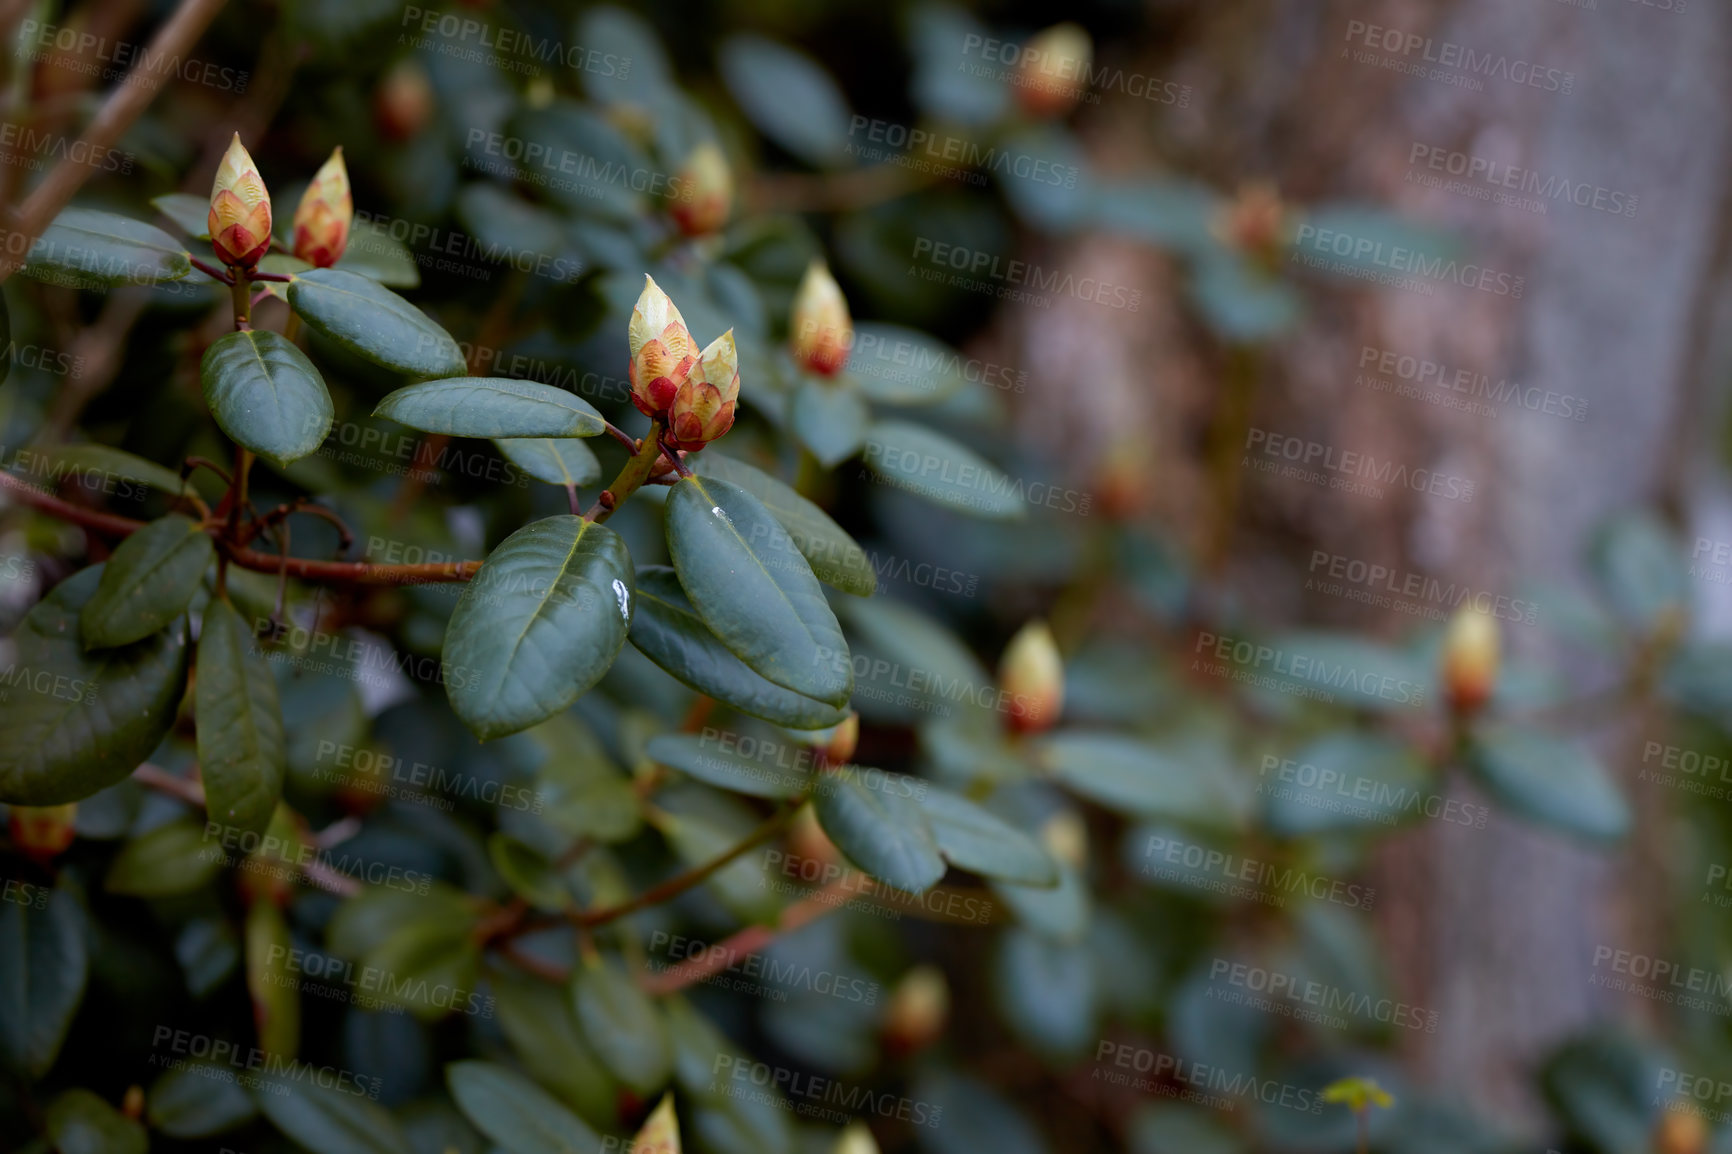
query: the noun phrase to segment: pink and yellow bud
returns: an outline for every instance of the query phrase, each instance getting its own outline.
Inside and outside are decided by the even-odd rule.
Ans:
[[[844,1131],[832,1154],[880,1154],[880,1148],[870,1130],[864,1122],[856,1120],[850,1123]]]
[[[665,1094],[627,1149],[633,1154],[683,1154],[672,1092]]]
[[[1703,1119],[1691,1102],[1680,1100],[1669,1105],[1663,1112],[1653,1134],[1653,1148],[1656,1154],[1703,1154],[1709,1147],[1709,1131]]]
[[[887,1009],[883,1032],[887,1044],[899,1054],[908,1054],[924,1049],[942,1033],[949,1015],[950,995],[946,979],[942,971],[935,966],[925,964],[912,968],[899,982],[892,993]]]
[[[11,839],[18,850],[36,861],[45,863],[66,850],[75,839],[76,802],[45,807],[14,806],[10,808],[8,822]]]
[[[347,173],[340,145],[321,167],[301,199],[294,218],[293,252],[295,256],[317,267],[330,267],[340,259],[346,249],[353,215],[353,205]]]
[[[251,269],[268,250],[271,240],[272,212],[269,194],[262,177],[236,132],[219,166],[213,186],[207,223],[213,246],[218,257],[226,266]]]
[[[1028,115],[1044,119],[1063,115],[1075,105],[1085,90],[1092,57],[1092,42],[1086,30],[1074,23],[1066,22],[1047,28],[1029,41],[1022,50],[1016,83],[1017,101]]]
[[[815,260],[808,268],[796,295],[790,322],[791,352],[794,360],[802,367],[821,376],[833,376],[846,364],[853,339],[853,328],[846,300],[839,286],[823,262]]]
[[[374,96],[374,118],[380,133],[388,139],[401,141],[414,137],[423,129],[433,114],[435,99],[432,86],[424,68],[414,58],[404,58],[391,68],[382,79]]]
[[[845,765],[852,759],[857,749],[859,734],[859,715],[851,711],[847,718],[833,729],[821,751],[825,764],[833,766]]]
[[[1449,624],[1444,641],[1442,659],[1442,673],[1447,702],[1453,712],[1463,715],[1477,712],[1491,696],[1497,681],[1500,659],[1499,628],[1494,617],[1465,603],[1456,612]]]
[[[1037,733],[1051,728],[1057,721],[1062,710],[1064,673],[1062,660],[1050,629],[1044,621],[1030,621],[1012,639],[1001,660],[999,672],[1000,688],[1010,702],[1010,726],[1018,733]]]
[[[725,434],[733,425],[739,389],[738,358],[732,331],[728,330],[704,349],[676,393],[668,414],[669,444],[679,450],[696,450]]]
[[[677,394],[697,364],[693,339],[678,310],[664,291],[646,273],[646,284],[634,308],[628,329],[628,338],[631,360],[628,372],[635,406],[647,416],[658,418],[666,414],[674,403]]]
[[[719,231],[726,223],[731,212],[734,191],[731,170],[720,148],[712,142],[705,142],[692,151],[677,177],[678,186],[669,212],[684,235],[703,236]]]
[[[1210,232],[1224,244],[1266,264],[1277,261],[1292,235],[1289,209],[1274,186],[1266,182],[1253,182],[1242,187],[1233,199],[1218,210],[1210,225]]]

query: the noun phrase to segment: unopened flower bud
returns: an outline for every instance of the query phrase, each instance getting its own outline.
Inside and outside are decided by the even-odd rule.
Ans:
[[[674,402],[676,395],[697,363],[693,339],[678,310],[664,291],[646,273],[646,285],[634,307],[628,330],[631,363],[628,371],[635,406],[647,416],[658,418],[666,414]]]
[[[1088,832],[1085,822],[1077,813],[1067,811],[1054,815],[1040,829],[1040,840],[1049,853],[1058,861],[1080,869],[1088,860]]]
[[[692,151],[677,177],[678,186],[669,212],[683,234],[690,236],[703,236],[717,231],[725,225],[731,212],[733,196],[732,175],[725,156],[714,142],[705,142]]]
[[[1266,182],[1255,182],[1243,186],[1232,200],[1219,209],[1210,224],[1210,232],[1224,244],[1250,257],[1268,264],[1278,261],[1291,236],[1288,208],[1273,185]]]
[[[949,1015],[950,995],[944,972],[935,966],[924,963],[911,969],[896,986],[890,997],[883,1031],[887,1044],[899,1053],[906,1054],[922,1050],[942,1033]]]
[[[629,1146],[630,1154],[681,1154],[682,1149],[672,1092],[665,1094]]]
[[[1066,22],[1048,28],[1036,35],[1023,47],[1016,83],[1017,101],[1028,115],[1044,119],[1061,116],[1072,108],[1083,95],[1092,58],[1092,42],[1086,30],[1074,23]]]
[[[353,213],[353,204],[342,150],[339,145],[318,171],[302,197],[294,218],[293,252],[295,256],[317,267],[330,267],[340,259],[347,246]]]
[[[10,808],[8,823],[12,841],[18,850],[35,860],[44,863],[63,852],[71,845],[75,838],[74,824],[77,807],[76,802],[45,807],[14,806]]]
[[[856,1120],[847,1126],[832,1154],[880,1154],[880,1149],[871,1132],[864,1122]]]
[[[821,751],[825,764],[833,766],[845,765],[852,759],[858,745],[859,729],[859,715],[851,711],[847,718],[832,730],[828,740]]]
[[[1478,711],[1491,696],[1497,680],[1499,668],[1499,627],[1492,615],[1465,603],[1456,612],[1449,624],[1444,641],[1442,659],[1444,688],[1449,706],[1455,713],[1465,715]]]
[[[696,450],[725,434],[733,425],[739,389],[738,355],[731,328],[703,350],[676,393],[669,412],[669,444],[679,450]]]
[[[1114,442],[1102,458],[1093,486],[1096,499],[1107,517],[1117,520],[1127,520],[1135,517],[1151,504],[1151,483],[1145,461],[1148,449],[1140,438],[1123,438]]]
[[[1000,688],[1010,702],[1010,726],[1018,733],[1037,733],[1050,728],[1057,722],[1062,708],[1064,672],[1061,658],[1051,631],[1045,622],[1036,620],[1025,624],[1012,639],[1001,660],[999,671]]]
[[[1682,1103],[1677,1103],[1664,1110],[1654,1131],[1653,1147],[1656,1154],[1703,1154],[1708,1148],[1708,1129],[1703,1118],[1697,1111]]]
[[[822,376],[832,376],[845,365],[853,339],[853,328],[846,300],[838,284],[822,261],[814,261],[808,268],[795,297],[790,323],[791,352],[794,360],[805,369]]]
[[[797,861],[810,861],[825,865],[840,865],[842,861],[840,852],[824,831],[817,819],[814,807],[809,802],[801,808],[789,830],[789,855]]]
[[[435,99],[432,87],[425,70],[418,61],[406,57],[393,66],[381,80],[374,97],[374,118],[380,133],[388,139],[402,141],[416,136],[433,116]]]
[[[251,269],[268,249],[271,241],[272,211],[269,194],[261,175],[236,132],[219,166],[213,186],[207,223],[213,246],[220,260],[228,266]]]

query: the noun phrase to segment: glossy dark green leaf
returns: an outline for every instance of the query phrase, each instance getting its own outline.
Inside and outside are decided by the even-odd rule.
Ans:
[[[1006,476],[969,448],[927,428],[902,421],[879,421],[867,431],[863,453],[866,463],[889,485],[950,509],[988,519],[1012,520],[1024,517],[1024,493],[1022,483]]]
[[[890,404],[917,405],[936,403],[950,397],[972,380],[1006,391],[1021,391],[1017,374],[1005,367],[964,359],[958,351],[915,329],[893,324],[857,322],[846,371],[869,400]]]
[[[677,482],[668,499],[665,516],[669,549],[682,587],[705,622],[727,648],[763,677],[799,694],[839,706],[847,702],[852,682],[852,665],[846,641],[807,562],[795,548],[787,532],[758,499],[734,485],[715,479],[694,477]]]
[[[393,236],[384,224],[376,222],[353,221],[346,250],[335,266],[338,270],[364,276],[390,288],[413,288],[419,286],[421,279],[414,256],[404,244]]]
[[[495,869],[515,895],[537,908],[556,912],[572,905],[572,895],[548,860],[534,849],[518,840],[496,831],[488,839],[488,855]]]
[[[606,422],[590,404],[563,389],[533,381],[504,378],[456,377],[404,387],[383,398],[373,412],[424,432],[475,437],[505,438],[586,437],[604,432]]]
[[[795,1148],[790,1106],[777,1085],[757,1087],[750,1096],[732,1093],[732,1082],[718,1080],[715,1073],[723,1058],[731,1059],[726,1068],[730,1074],[748,1060],[707,1019],[677,995],[666,1002],[666,1014],[675,1054],[675,1077],[691,1105],[686,1110],[689,1131],[699,1139],[701,1148],[723,1154],[792,1154]]]
[[[827,71],[805,54],[755,34],[738,34],[723,42],[720,53],[721,73],[730,93],[759,131],[802,160],[819,165],[835,164],[845,159],[850,118],[847,102]]]
[[[689,869],[705,867],[728,855],[760,826],[756,814],[725,799],[705,798],[700,795],[683,795],[702,804],[676,804],[680,799],[666,796],[658,797],[659,806],[648,815],[682,865]],[[773,921],[782,903],[774,888],[767,885],[762,860],[753,854],[735,855],[724,867],[708,876],[703,887],[730,913],[747,923]]]
[[[208,215],[210,208],[210,198],[188,193],[168,193],[153,198],[150,203],[194,239],[209,241]]]
[[[60,584],[28,614],[14,637],[14,662],[0,676],[0,803],[43,806],[80,800],[127,777],[152,752],[173,724],[176,706],[184,690],[188,653],[183,621],[132,645],[86,653],[79,639],[79,614],[101,580],[101,566],[83,570]]]
[[[507,1067],[486,1061],[464,1060],[446,1066],[446,1083],[463,1114],[488,1138],[510,1154],[593,1154],[600,1149],[600,1139],[589,1127],[543,1089]]]
[[[631,559],[622,540],[608,528],[571,515],[560,515],[532,523],[514,533],[493,552],[460,597],[447,629],[444,646],[446,692],[458,716],[484,740],[520,731],[567,708],[607,672],[627,638],[632,611],[634,574]]]
[[[622,970],[600,960],[579,966],[573,977],[571,991],[576,1017],[589,1044],[613,1074],[643,1097],[662,1087],[672,1073],[673,1052],[666,1025],[655,1002]]]
[[[30,249],[24,270],[25,275],[47,280],[65,277],[76,285],[110,285],[178,280],[192,271],[186,247],[164,231],[125,216],[83,208],[65,208]]]
[[[1062,782],[1082,796],[1129,815],[1147,817],[1167,817],[1213,825],[1232,825],[1236,816],[1230,798],[1208,772],[1202,772],[1155,747],[1135,739],[1111,733],[1069,732],[1050,736],[1037,743],[1036,756]]]
[[[284,727],[275,678],[255,642],[253,633],[237,611],[221,600],[213,600],[205,611],[198,645],[195,696],[198,754],[209,820],[241,832],[262,832],[280,801],[286,764]]]
[[[596,1125],[609,1125],[614,1121],[619,1087],[579,1031],[569,999],[563,989],[538,979],[492,979],[490,983],[496,995],[499,1025],[525,1069],[540,1084],[585,1119]]]
[[[334,408],[321,374],[301,350],[280,334],[265,329],[229,333],[208,346],[202,361],[201,376],[206,406],[228,437],[277,465],[285,466],[318,450],[334,421]]]
[[[836,725],[846,718],[845,712],[772,683],[754,671],[725,647],[693,608],[671,567],[647,566],[637,572],[637,602],[629,635],[633,644],[666,672],[694,689],[747,714],[791,728],[810,730]]]
[[[779,800],[800,796],[812,785],[813,762],[804,748],[788,743],[779,746],[779,754],[756,758],[743,756],[736,745],[724,749],[721,736],[698,736],[683,734],[663,734],[649,740],[645,753],[654,760],[721,789],[753,796]],[[792,755],[807,754],[803,759]]]
[[[601,464],[584,441],[570,438],[496,438],[493,443],[515,467],[529,476],[549,484],[583,487],[591,485],[601,478]]]
[[[986,809],[955,793],[925,784],[919,800],[942,856],[952,864],[980,875],[1032,886],[1050,886],[1059,883],[1056,865],[1039,842]]]
[[[326,1086],[311,1078],[266,1074],[265,1084],[254,1092],[256,1104],[275,1127],[314,1154],[412,1154],[407,1138],[391,1113],[375,1101],[380,1089],[379,1078],[359,1078],[352,1074],[343,1085],[338,1085],[334,1076]]]
[[[1503,725],[1474,733],[1468,763],[1497,801],[1529,819],[1596,841],[1618,840],[1628,832],[1632,819],[1630,809],[1614,781],[1596,759],[1582,747],[1545,732],[1516,725]]]
[[[137,1121],[129,1118],[90,1090],[76,1088],[64,1092],[48,1106],[45,1119],[47,1132],[59,1154],[145,1154],[149,1144],[146,1131]]]
[[[332,269],[314,269],[296,276],[288,291],[288,302],[310,327],[349,351],[384,368],[422,379],[458,376],[465,371],[465,360],[452,336],[413,305],[368,277]]]
[[[106,649],[133,644],[163,630],[183,614],[200,587],[202,577],[215,559],[215,551],[210,537],[194,520],[174,513],[148,525],[123,540],[104,567],[96,591],[79,613],[80,635],[86,649]]]
[[[83,910],[73,892],[37,884],[8,883],[8,902],[0,911],[0,1056],[8,1069],[30,1080],[40,1079],[53,1065],[84,992],[88,969]]]
[[[830,382],[806,377],[796,389],[791,402],[790,419],[793,430],[816,459],[827,468],[832,468],[854,455],[861,448],[870,419],[870,413],[858,390],[848,382]]]
[[[945,864],[932,830],[919,802],[913,796],[923,783],[861,767],[849,766],[823,774],[813,802],[821,827],[849,859],[874,879],[910,893],[920,893],[936,884],[945,874]]]
[[[96,443],[61,444],[31,451],[43,462],[43,467],[50,475],[90,481],[121,496],[133,496],[136,491],[132,486],[142,486],[177,495],[186,488],[186,482],[173,470],[119,449]]]
[[[109,892],[131,896],[151,898],[171,896],[197,889],[217,874],[224,866],[224,851],[220,840],[206,839],[202,825],[192,819],[181,818],[159,826],[126,842],[110,864],[104,885]]]
[[[241,1126],[256,1116],[257,1108],[251,1096],[232,1080],[232,1072],[222,1066],[190,1064],[167,1072],[151,1086],[146,1099],[146,1117],[152,1127],[173,1138],[186,1139],[209,1137]]]
[[[827,513],[780,480],[748,464],[721,455],[713,448],[692,458],[689,466],[699,475],[724,480],[752,494],[780,522],[819,580],[841,591],[868,597],[876,590],[876,577],[871,557]]]

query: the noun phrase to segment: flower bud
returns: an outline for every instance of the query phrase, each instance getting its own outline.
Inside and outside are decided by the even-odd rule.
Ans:
[[[1088,856],[1088,833],[1086,824],[1078,814],[1068,811],[1055,814],[1039,829],[1042,846],[1058,861],[1079,869],[1086,864]]]
[[[839,286],[822,261],[814,261],[809,267],[795,297],[790,323],[791,352],[794,360],[804,368],[822,376],[832,376],[846,364],[853,337],[853,329],[846,301]]]
[[[1028,115],[1044,119],[1061,116],[1074,106],[1085,90],[1092,57],[1092,42],[1086,30],[1074,23],[1068,22],[1050,27],[1036,35],[1023,48],[1015,84],[1019,104]]]
[[[631,363],[628,371],[635,406],[647,416],[658,418],[667,413],[680,389],[697,363],[691,335],[673,302],[646,273],[646,284],[634,308],[628,330]]]
[[[880,1149],[871,1132],[864,1122],[856,1120],[847,1126],[832,1154],[880,1154]]]
[[[1050,628],[1042,621],[1030,621],[1015,635],[1006,649],[999,667],[999,687],[1011,702],[1010,724],[1013,731],[1021,733],[1037,733],[1048,729],[1057,722],[1062,708],[1064,671],[1062,661]]]
[[[1218,210],[1209,226],[1212,234],[1224,244],[1268,265],[1278,261],[1282,250],[1289,242],[1290,234],[1288,209],[1275,187],[1267,182],[1253,182],[1242,187],[1234,198]]]
[[[1449,707],[1458,714],[1471,714],[1480,709],[1491,696],[1497,679],[1499,667],[1499,628],[1494,617],[1468,604],[1463,604],[1451,619],[1444,641],[1442,660],[1444,688]]]
[[[731,212],[733,193],[732,175],[725,156],[714,142],[705,142],[692,151],[678,175],[678,190],[669,212],[681,231],[688,236],[703,236],[717,231],[725,225]]]
[[[129,1119],[138,1120],[143,1116],[145,1105],[145,1094],[141,1085],[133,1084],[124,1093],[120,1112]]]
[[[1662,1114],[1653,1134],[1653,1148],[1656,1154],[1703,1154],[1708,1148],[1708,1129],[1701,1115],[1687,1103],[1679,1102],[1667,1107]]]
[[[628,1148],[631,1154],[681,1154],[682,1149],[672,1092],[664,1095]]]
[[[832,766],[846,765],[853,757],[858,744],[859,730],[859,715],[851,711],[847,718],[832,730],[828,740],[821,752],[825,763]]]
[[[950,997],[947,982],[941,969],[924,963],[910,970],[896,986],[889,1001],[883,1031],[887,1044],[899,1053],[912,1053],[923,1049],[942,1033],[949,1015]]]
[[[10,808],[8,821],[10,836],[18,850],[40,863],[45,863],[66,850],[75,838],[76,802],[45,807],[14,806]]]
[[[353,204],[342,150],[339,145],[318,171],[302,197],[294,218],[293,252],[295,256],[317,267],[329,267],[338,261],[346,250],[353,213]]]
[[[414,58],[404,58],[392,67],[381,80],[374,97],[374,116],[379,132],[388,139],[402,141],[416,136],[430,120],[434,110],[434,92],[425,70]]]
[[[738,357],[731,328],[704,349],[684,382],[677,391],[669,413],[669,444],[679,450],[696,450],[725,434],[733,424],[739,389]]]
[[[271,241],[272,211],[268,190],[250,155],[242,144],[237,131],[219,166],[213,186],[207,223],[215,253],[226,266],[251,269],[268,249]]]
[[[842,865],[841,853],[822,828],[817,819],[814,807],[809,802],[801,808],[790,828],[788,837],[790,856],[798,861],[812,861],[824,865]]]

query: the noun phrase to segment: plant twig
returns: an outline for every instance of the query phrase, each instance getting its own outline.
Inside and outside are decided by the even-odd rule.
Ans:
[[[769,945],[776,937],[798,929],[845,904],[840,900],[856,883],[844,877],[810,894],[784,909],[773,926],[754,925],[737,932],[700,955],[647,978],[641,984],[647,993],[658,996],[672,993],[703,980],[740,963]]]

